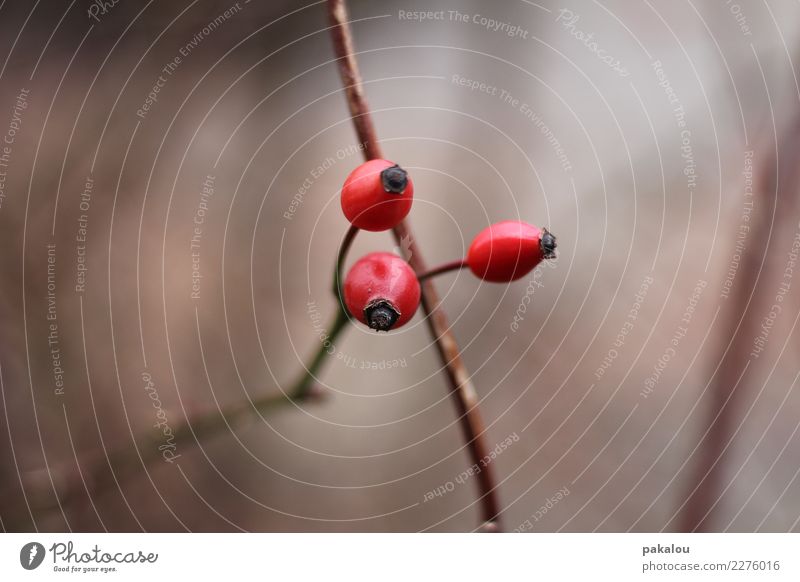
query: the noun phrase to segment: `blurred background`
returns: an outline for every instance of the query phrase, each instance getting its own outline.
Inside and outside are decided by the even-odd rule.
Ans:
[[[226,426],[216,411],[288,390],[321,343],[336,306],[330,288],[335,252],[347,227],[337,197],[345,176],[362,161],[333,56],[324,3],[183,0],[166,3],[9,0],[0,4],[0,235],[3,243],[0,342],[0,520],[5,531],[472,531],[479,524],[475,477],[460,477],[470,466],[448,389],[421,313],[402,330],[380,335],[352,326],[329,348],[313,401],[280,403]],[[798,76],[800,6],[794,1],[599,2],[348,1],[365,89],[385,154],[413,173],[416,200],[408,221],[429,265],[461,258],[474,235],[491,222],[516,218],[549,228],[559,239],[559,259],[509,286],[482,283],[466,273],[444,275],[436,282],[479,395],[499,488],[504,528],[510,531],[796,531],[800,530],[798,306],[800,99]],[[350,256],[396,247],[388,233],[363,233]],[[210,435],[174,437],[187,420],[220,426]]]

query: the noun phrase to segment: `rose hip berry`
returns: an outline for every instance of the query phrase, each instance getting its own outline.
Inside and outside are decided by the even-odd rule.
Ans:
[[[414,272],[405,260],[394,254],[382,252],[374,252],[364,256],[353,265],[345,278],[343,292],[345,304],[350,313],[360,321],[376,331],[388,331],[402,326],[412,318],[418,307],[420,299],[420,285]]]
[[[556,238],[548,231],[520,221],[504,221],[489,226],[476,236],[469,249],[466,261],[468,266],[475,275],[489,282],[509,282],[521,278],[530,272],[544,259],[555,258]]]
[[[350,223],[357,228],[370,231],[382,231],[390,229],[404,219],[411,209],[413,197],[413,184],[406,171],[393,162],[381,159],[375,159],[358,166],[347,178],[342,188],[341,199],[342,210]]]

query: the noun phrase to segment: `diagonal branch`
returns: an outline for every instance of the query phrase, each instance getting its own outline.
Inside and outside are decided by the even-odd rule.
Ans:
[[[460,351],[445,314],[440,305],[440,300],[432,281],[426,278],[421,283],[423,309],[426,315],[426,321],[435,343],[450,386],[450,392],[457,411],[463,435],[468,447],[472,462],[479,466],[488,452],[485,441],[485,428],[478,409],[478,397],[460,355]],[[359,140],[364,146],[365,159],[383,158],[364,92],[361,78],[354,52],[353,42],[344,0],[328,0],[329,19],[332,26],[331,33],[349,109]],[[478,481],[483,531],[499,531],[499,505],[492,465],[487,465],[478,475]],[[416,273],[425,273],[428,269],[407,223],[403,221],[393,229],[393,236],[402,248],[402,241],[407,241],[407,260]]]

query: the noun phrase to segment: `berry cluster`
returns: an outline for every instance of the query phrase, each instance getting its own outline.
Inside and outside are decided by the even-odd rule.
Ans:
[[[418,308],[421,294],[419,281],[448,271],[468,267],[475,276],[490,282],[508,282],[516,280],[531,272],[542,260],[555,258],[556,239],[550,232],[520,221],[504,221],[489,226],[474,238],[464,259],[447,264],[424,273],[415,273],[405,260],[395,254],[382,252],[369,253],[354,264],[345,278],[340,297],[351,315],[372,329],[381,332],[400,327],[411,319]],[[391,229],[404,219],[410,211],[413,200],[413,183],[408,173],[395,163],[381,159],[373,159],[359,166],[346,179],[341,192],[341,206],[354,234],[359,229],[375,232]]]

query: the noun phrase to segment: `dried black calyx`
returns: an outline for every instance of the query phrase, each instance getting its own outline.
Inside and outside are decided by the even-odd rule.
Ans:
[[[365,307],[364,311],[365,319],[369,327],[377,331],[388,331],[393,327],[400,315],[400,313],[392,303],[384,299],[380,299],[371,302]]]
[[[408,177],[407,172],[398,165],[394,165],[394,166],[387,168],[381,172],[381,178],[384,190],[388,193],[400,194],[406,189],[408,182]]]
[[[546,229],[543,229],[540,241],[540,248],[544,259],[552,259],[556,257],[555,251],[557,246],[556,237]]]

